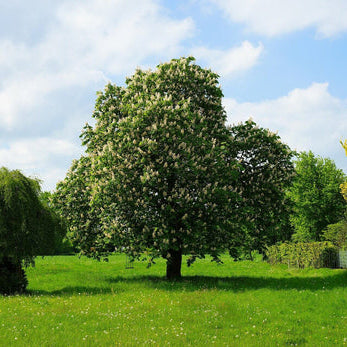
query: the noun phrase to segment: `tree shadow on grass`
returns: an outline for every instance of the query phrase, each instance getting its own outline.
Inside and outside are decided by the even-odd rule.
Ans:
[[[145,287],[156,289],[172,291],[185,291],[208,290],[219,290],[239,292],[250,290],[264,289],[279,290],[309,290],[313,291],[324,290],[331,290],[335,288],[343,288],[347,286],[347,271],[343,271],[331,276],[321,277],[295,277],[283,278],[261,277],[239,276],[223,277],[201,276],[187,276],[175,281],[169,281],[162,277],[156,276],[136,276],[129,278],[120,276],[106,279],[110,284],[130,284],[137,283]]]
[[[93,295],[112,294],[116,295],[123,292],[132,291],[141,288],[146,288],[177,292],[178,291],[184,291],[189,292],[203,290],[216,290],[238,292],[244,292],[250,290],[268,289],[277,291],[284,290],[307,290],[312,291],[331,290],[337,288],[347,288],[347,271],[340,271],[332,276],[312,277],[296,277],[294,276],[286,278],[264,277],[238,276],[224,277],[202,276],[185,276],[178,280],[171,281],[159,276],[135,276],[131,277],[119,276],[106,278],[105,281],[109,284],[102,287],[90,286],[67,286],[57,290],[48,291],[46,290],[28,290],[26,294],[31,295],[65,296],[78,295]]]

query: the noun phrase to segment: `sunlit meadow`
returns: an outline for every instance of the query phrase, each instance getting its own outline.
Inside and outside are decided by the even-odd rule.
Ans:
[[[61,256],[37,258],[36,267],[27,269],[29,284],[27,295],[0,297],[0,346],[116,346],[137,345],[208,346],[213,344],[219,346],[272,346],[280,345],[342,346],[347,344],[347,271],[339,269],[289,269],[284,266],[271,266],[260,261],[251,261],[234,262],[227,257],[223,257],[224,265],[218,265],[207,259],[199,261],[189,268],[184,265],[182,281],[170,282],[164,279],[165,264],[162,260],[147,270],[145,263],[135,262],[132,269],[125,269],[126,259],[123,255],[111,256],[109,263],[73,256]]]

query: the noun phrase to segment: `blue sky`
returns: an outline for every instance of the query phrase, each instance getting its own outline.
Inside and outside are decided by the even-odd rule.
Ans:
[[[97,91],[102,89],[108,81],[118,84],[124,84],[125,77],[131,75],[137,67],[154,68],[158,63],[182,56],[194,55],[199,65],[210,68],[219,73],[229,125],[251,117],[261,126],[277,132],[285,143],[298,150],[312,150],[315,154],[333,159],[337,165],[347,173],[347,159],[338,141],[347,138],[347,0],[201,0],[56,0],[8,1],[0,0],[0,144],[0,166],[23,170],[25,174],[42,178],[44,190],[53,190],[57,182],[64,178],[72,160],[84,153],[80,143],[79,135],[85,123],[90,122]]]

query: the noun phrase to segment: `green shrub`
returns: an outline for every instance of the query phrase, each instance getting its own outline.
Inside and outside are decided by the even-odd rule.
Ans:
[[[307,243],[284,243],[268,247],[266,254],[267,256],[267,261],[272,264],[282,263],[291,266],[300,268],[313,267],[315,268],[328,267],[332,268],[337,267],[338,255],[338,248],[329,242],[311,242]]]
[[[26,276],[21,264],[10,259],[11,258],[4,257],[0,264],[0,294],[7,294],[20,293],[24,292],[28,284]]]
[[[336,246],[341,249],[347,249],[347,220],[345,219],[337,223],[328,225],[326,229],[323,232],[323,237],[326,241],[330,241],[331,242]]]

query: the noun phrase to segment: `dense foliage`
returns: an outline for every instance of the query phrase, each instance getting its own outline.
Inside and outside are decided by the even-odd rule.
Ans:
[[[192,58],[182,58],[158,66],[156,71],[137,71],[132,77],[127,79],[125,88],[108,84],[103,92],[99,93],[93,116],[96,120],[96,126],[86,125],[81,136],[86,147],[86,154],[74,162],[64,181],[58,184],[53,202],[67,221],[74,238],[74,243],[80,247],[82,254],[99,258],[116,249],[127,252],[133,259],[145,255],[150,263],[158,256],[167,259],[167,277],[179,277],[182,254],[189,255],[188,264],[209,254],[218,262],[221,252],[228,251],[235,259],[245,252],[251,254],[252,250],[264,251],[267,245],[290,238],[291,233],[287,219],[289,206],[285,198],[285,191],[292,181],[294,170],[291,160],[293,153],[288,146],[282,143],[277,135],[258,127],[252,121],[226,128],[226,115],[221,103],[222,93],[218,84],[218,76],[210,71],[195,65]]]
[[[326,229],[323,232],[323,239],[331,242],[339,248],[342,249],[347,249],[347,211],[345,215],[346,216],[342,220],[337,223],[328,225]]]
[[[73,246],[67,234],[67,228],[66,224],[63,219],[59,217],[59,214],[54,211],[54,207],[51,202],[52,198],[52,193],[47,191],[39,193],[39,197],[40,201],[46,210],[51,216],[53,223],[51,229],[51,234],[53,238],[54,242],[54,247],[45,255],[50,254],[55,255],[70,254],[77,253]]]
[[[51,228],[53,223],[49,211],[46,210],[40,201],[39,197],[40,191],[40,186],[38,181],[34,179],[26,177],[18,170],[11,171],[5,168],[0,168],[0,241],[1,245],[0,252],[0,258],[9,257],[15,261],[24,261],[29,264],[37,254],[42,254],[49,253],[54,246]]]
[[[314,156],[313,152],[302,152],[295,163],[296,175],[294,182],[289,191],[288,195],[293,205],[293,212],[290,218],[295,231],[293,236],[293,240],[300,241],[322,241],[322,231],[330,224],[333,224],[342,219],[346,208],[346,204],[340,192],[340,185],[345,181],[345,176],[342,170],[338,169],[332,160]]]
[[[126,87],[118,87],[110,84],[99,94],[93,116],[96,120],[96,127],[86,126],[82,135],[83,144],[87,146],[86,155],[74,162],[65,180],[57,186],[55,202],[68,222],[83,253],[98,257],[111,246],[124,250],[135,259],[145,252],[150,262],[156,257],[162,257],[168,260],[167,277],[180,277],[181,254],[190,254],[189,262],[208,253],[217,261],[220,253],[228,248],[239,224],[238,207],[238,195],[234,189],[239,170],[237,161],[229,156],[227,146],[229,134],[225,124],[226,116],[221,103],[222,93],[218,85],[218,75],[193,64],[193,58],[182,58],[158,66],[156,71],[136,71],[133,77],[126,79]]]
[[[327,267],[335,268],[338,263],[338,249],[331,242],[310,242],[308,243],[284,243],[277,245],[270,246],[267,251],[267,259],[272,264],[280,263],[295,267],[301,268],[312,267],[316,268]]]
[[[252,120],[230,127],[229,152],[232,158],[237,158],[240,164],[239,169],[239,176],[236,188],[242,198],[241,206],[244,222],[235,240],[234,253],[242,252],[250,254],[254,249],[263,253],[267,245],[275,244],[280,241],[285,241],[290,239],[292,232],[289,221],[290,203],[286,197],[286,190],[290,186],[294,176],[294,167],[292,160],[294,153],[288,146],[280,141],[280,137],[266,129],[260,128]]]
[[[340,187],[341,188],[341,192],[345,200],[347,201],[347,182],[343,182]],[[344,144],[341,140],[341,143],[344,149],[345,149],[346,157],[347,155],[347,140],[345,140]]]
[[[40,192],[40,186],[38,181],[24,176],[20,171],[16,170],[11,171],[3,167],[0,170],[0,256],[1,292],[10,292],[14,290],[25,290],[26,281],[21,266],[22,262],[26,265],[32,263],[35,256],[47,254],[51,253],[54,248],[54,242],[53,231],[55,227],[55,223],[49,210],[42,205],[39,198]],[[18,279],[18,289],[16,286],[16,279]],[[6,283],[10,286],[6,289]]]

